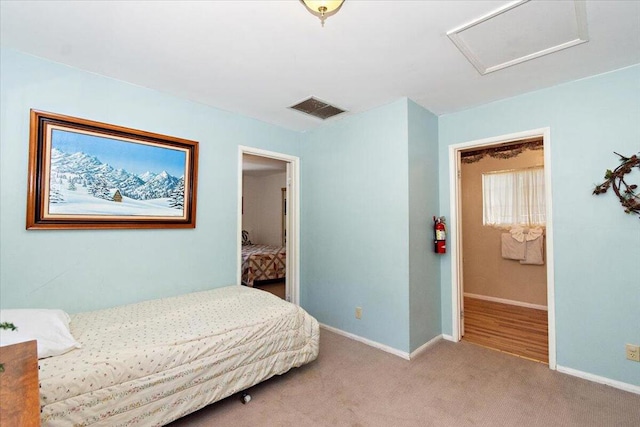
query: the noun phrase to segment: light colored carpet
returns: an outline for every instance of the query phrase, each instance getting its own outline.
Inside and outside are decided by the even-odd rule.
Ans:
[[[322,329],[319,358],[310,364],[273,378],[248,390],[253,400],[245,406],[241,404],[237,395],[211,405],[171,424],[172,427],[196,426],[386,426],[638,426],[640,422],[640,396],[552,371],[545,365],[463,342],[455,344],[447,341],[439,341],[412,360],[408,361]]]

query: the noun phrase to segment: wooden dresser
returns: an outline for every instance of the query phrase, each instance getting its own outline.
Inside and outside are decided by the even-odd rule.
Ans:
[[[37,346],[35,340],[18,344],[0,347],[0,361],[4,366],[4,372],[0,372],[0,427],[25,427],[40,426],[40,411],[39,392]]]

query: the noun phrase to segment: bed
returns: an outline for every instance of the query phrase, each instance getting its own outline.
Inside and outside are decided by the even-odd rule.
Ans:
[[[70,322],[71,334],[83,346],[61,355],[40,360],[40,382],[41,418],[43,426],[142,426],[163,425],[214,402],[243,390],[269,378],[312,361],[317,357],[319,346],[318,322],[303,310],[266,292],[241,286],[231,286],[218,289],[73,315]]]
[[[280,246],[260,245],[249,244],[242,246],[242,284],[252,287],[256,281],[273,280],[285,278],[286,272],[286,252],[285,247]]]

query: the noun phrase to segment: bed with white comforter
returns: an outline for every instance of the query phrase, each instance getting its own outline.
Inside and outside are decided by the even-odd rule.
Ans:
[[[263,291],[240,286],[232,286],[218,289],[73,315],[70,324],[72,334],[82,347],[62,355],[39,360],[43,426],[86,426],[90,425],[131,426],[163,425],[216,401],[243,390],[264,380],[314,360],[317,356],[319,347],[319,331],[317,321],[302,309]]]

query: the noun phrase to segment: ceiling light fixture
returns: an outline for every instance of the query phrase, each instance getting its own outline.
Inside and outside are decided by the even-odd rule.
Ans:
[[[308,10],[314,15],[320,18],[322,27],[324,27],[324,23],[326,18],[335,14],[339,10],[342,5],[344,0],[301,0]]]

